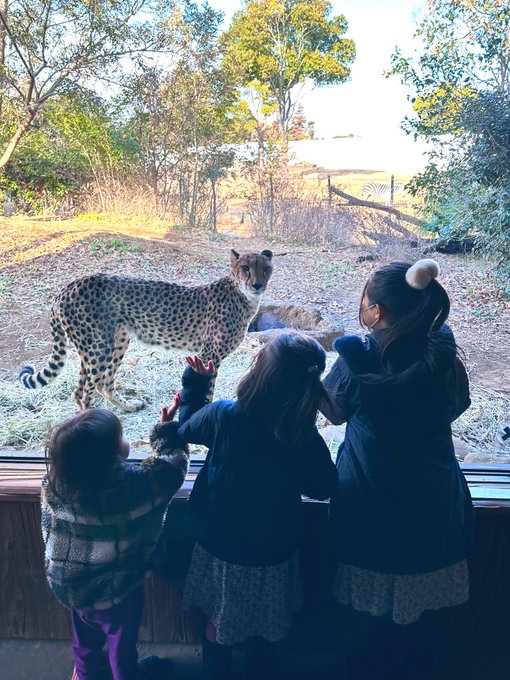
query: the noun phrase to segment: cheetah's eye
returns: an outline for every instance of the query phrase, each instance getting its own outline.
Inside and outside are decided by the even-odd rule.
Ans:
[[[245,265],[244,265],[241,267],[243,272],[248,273],[249,271],[249,266]]]

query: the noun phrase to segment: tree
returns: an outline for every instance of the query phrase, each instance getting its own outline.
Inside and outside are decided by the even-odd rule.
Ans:
[[[295,112],[290,122],[288,133],[289,140],[296,141],[310,138],[308,122],[304,114],[303,108],[301,105],[297,105]]]
[[[61,95],[57,95],[47,103],[20,142],[17,151],[4,171],[3,183],[18,205],[22,204],[36,210],[44,205],[79,193],[84,186],[94,184],[101,196],[104,185],[119,177],[131,176],[138,160],[138,149],[122,136],[120,127],[116,122],[111,110],[104,100],[92,92],[82,89]],[[5,117],[9,116],[9,107],[5,106]]]
[[[347,21],[343,15],[331,16],[332,6],[328,0],[246,0],[244,8],[235,14],[230,27],[223,38],[226,49],[225,58],[231,71],[238,71],[245,86],[254,81],[267,86],[269,98],[277,104],[279,126],[283,133],[287,132],[298,98],[295,88],[308,80],[318,86],[344,82],[350,75],[349,67],[355,57],[355,48],[353,40],[342,37],[347,31]]]
[[[412,100],[415,117],[406,119],[404,126],[407,131],[430,141],[429,163],[425,171],[414,178],[410,186],[411,193],[423,195],[431,228],[446,236],[478,235],[486,253],[498,259],[500,272],[506,268],[510,280],[510,6],[506,0],[435,0],[421,19],[416,32],[423,44],[421,53],[415,58],[404,57],[398,49],[394,55],[391,73],[413,88],[415,95]]]
[[[396,75],[416,93],[411,100],[416,117],[406,120],[406,130],[417,135],[434,138],[449,133],[455,135],[462,132],[461,119],[462,110],[469,99],[476,97],[478,92],[492,91],[504,94],[510,92],[510,6],[506,0],[431,0],[429,7],[419,22],[414,37],[422,41],[423,49],[417,58],[405,57],[398,48],[392,56],[391,75]]]
[[[126,97],[133,109],[133,116],[130,124],[132,132],[140,142],[146,169],[156,196],[166,209],[172,197],[170,190],[176,183],[180,217],[193,227],[201,224],[207,219],[212,229],[216,228],[217,184],[233,161],[233,150],[224,147],[227,143],[236,141],[236,128],[239,110],[236,106],[238,95],[236,84],[222,66],[222,56],[218,38],[223,15],[206,4],[200,6],[188,0],[175,16],[175,30],[179,56],[170,70],[147,69],[130,80]],[[206,205],[211,205],[211,211],[200,211]]]
[[[113,70],[123,59],[162,49],[169,34],[162,15],[156,16],[157,0],[98,0],[91,2],[84,0],[9,0],[0,4],[0,49],[5,50],[1,75],[2,93],[7,95],[16,109],[16,124],[0,153],[0,173],[4,170],[21,140],[41,110],[51,98],[63,93],[66,88],[103,78],[111,78]]]

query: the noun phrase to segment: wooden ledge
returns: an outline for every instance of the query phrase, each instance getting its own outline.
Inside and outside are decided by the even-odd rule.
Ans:
[[[0,464],[0,501],[34,502],[38,502],[40,498],[41,481],[46,471],[46,466],[44,462],[8,462],[2,461]],[[184,503],[188,500],[197,472],[194,470],[187,475],[184,483],[177,492],[172,502]]]
[[[474,505],[481,509],[499,509],[506,512],[510,512],[510,465],[461,464],[473,498]],[[0,501],[39,502],[41,481],[46,471],[45,463],[33,461],[25,462],[4,460],[0,464]],[[174,497],[173,503],[181,504],[187,502],[198,470],[195,466],[187,475],[184,483]]]

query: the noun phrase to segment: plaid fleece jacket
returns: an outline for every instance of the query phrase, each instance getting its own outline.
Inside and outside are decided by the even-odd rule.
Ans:
[[[109,608],[119,603],[140,583],[149,567],[149,561],[161,533],[169,502],[184,481],[189,461],[188,452],[172,449],[170,441],[178,424],[165,423],[156,425],[151,432],[151,444],[155,453],[148,457],[141,466],[123,462],[116,468],[106,486],[101,490],[93,511],[75,502],[64,502],[51,491],[46,476],[42,483],[41,497],[43,538],[45,546],[45,565],[48,582],[56,598],[65,606],[80,610]]]

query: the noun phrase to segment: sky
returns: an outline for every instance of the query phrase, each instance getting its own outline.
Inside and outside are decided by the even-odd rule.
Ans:
[[[385,78],[383,72],[391,67],[390,57],[397,44],[406,56],[419,47],[411,40],[416,26],[415,18],[427,0],[333,0],[333,14],[344,14],[349,26],[346,36],[353,39],[356,45],[357,55],[351,70],[351,79],[347,83],[314,89],[306,93],[302,101],[305,117],[315,122],[315,137],[329,139],[336,135],[358,134],[367,143],[379,144],[381,153],[405,155],[403,162],[411,169],[424,164],[422,153],[425,145],[416,143],[399,128],[404,116],[412,114],[411,104],[406,97],[408,92],[396,77]],[[225,21],[227,26],[233,13],[242,6],[241,0],[209,0],[210,5],[225,12]]]

